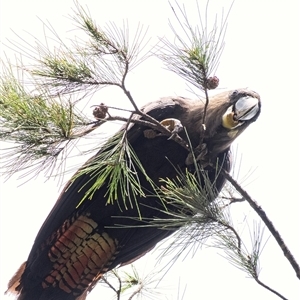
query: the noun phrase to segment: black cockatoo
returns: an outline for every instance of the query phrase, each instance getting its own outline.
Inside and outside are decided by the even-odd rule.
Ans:
[[[143,167],[143,171],[136,161],[127,165],[137,174],[139,186],[144,193],[136,195],[136,203],[126,205],[128,194],[119,192],[115,201],[108,203],[109,181],[104,182],[92,190],[88,198],[82,201],[96,182],[95,168],[91,171],[77,172],[66,186],[38,233],[28,258],[9,283],[8,292],[18,294],[18,300],[84,300],[87,294],[104,273],[118,266],[127,264],[139,258],[149,251],[160,241],[173,233],[177,228],[163,229],[156,226],[144,226],[144,220],[148,220],[168,217],[160,200],[154,196],[154,185],[161,186],[160,178],[174,178],[178,175],[178,171],[193,170],[195,160],[203,168],[218,192],[222,189],[226,179],[218,172],[214,172],[214,163],[228,172],[231,166],[230,145],[259,116],[261,107],[260,96],[247,88],[228,92],[224,92],[210,98],[203,126],[204,102],[196,101],[181,97],[167,97],[144,106],[141,110],[176,132],[189,145],[195,150],[194,159],[191,159],[191,152],[175,140],[150,128],[146,124],[136,123],[120,130],[125,131],[128,143]],[[85,167],[97,165],[106,145],[86,163]],[[176,131],[176,125],[185,129]],[[172,210],[172,206],[164,208]],[[200,184],[206,184],[204,179]],[[101,168],[106,169],[103,163]]]

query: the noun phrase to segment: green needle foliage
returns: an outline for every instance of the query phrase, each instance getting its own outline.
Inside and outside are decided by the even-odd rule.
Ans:
[[[22,39],[26,46],[16,43],[12,43],[26,56],[33,59],[32,68],[22,65],[18,67],[26,78],[26,82],[20,80],[13,75],[12,68],[4,67],[0,85],[0,100],[1,110],[0,114],[2,126],[0,136],[2,140],[15,142],[21,146],[7,149],[7,157],[15,157],[4,166],[9,174],[28,168],[35,164],[39,165],[39,171],[51,166],[56,163],[56,159],[66,148],[70,142],[88,134],[103,123],[89,120],[76,108],[76,103],[87,95],[89,90],[95,91],[100,88],[110,85],[120,87],[137,110],[137,108],[129,92],[125,86],[125,79],[129,71],[145,59],[148,54],[140,55],[147,43],[144,43],[146,32],[140,24],[130,40],[128,24],[124,24],[122,29],[111,23],[104,29],[100,28],[77,2],[73,19],[77,24],[78,28],[85,33],[88,39],[80,42],[74,39],[72,47],[67,46],[56,33],[50,25],[43,24],[53,35],[58,44],[57,48],[51,49],[48,44],[44,45],[38,40],[31,45]],[[26,92],[29,85],[32,92]],[[85,94],[79,97],[79,92]],[[25,53],[20,49],[26,49]]]
[[[123,28],[119,28],[113,23],[108,24],[103,28],[99,27],[86,10],[76,2],[76,10],[71,18],[84,35],[83,40],[74,40],[71,47],[66,45],[57,37],[59,44],[59,50],[53,52],[39,42],[33,50],[39,58],[39,64],[37,68],[30,70],[31,74],[38,77],[41,84],[51,90],[53,94],[62,94],[71,93],[79,91],[95,90],[111,85],[124,88],[125,79],[129,71],[147,58],[148,53],[142,54],[144,47],[148,44],[145,40],[147,31],[139,24],[132,38],[129,34],[129,28],[128,23],[123,22]],[[55,31],[48,26],[48,27],[56,37]]]
[[[208,84],[208,78],[215,74],[224,46],[224,41],[227,25],[228,13],[224,18],[223,14],[220,21],[216,18],[214,24],[209,28],[207,17],[208,3],[206,8],[204,21],[202,19],[203,13],[200,12],[199,4],[197,2],[198,13],[200,25],[193,26],[190,21],[183,5],[182,7],[175,1],[177,7],[172,9],[179,26],[174,26],[170,20],[169,23],[175,39],[169,40],[165,38],[162,39],[163,49],[159,56],[165,64],[166,68],[180,76],[185,80],[201,90],[209,89]]]
[[[131,268],[127,271],[122,271],[119,269],[115,269],[105,274],[105,277],[103,278],[102,285],[109,287],[110,290],[114,292],[115,296],[114,300],[115,299],[120,300],[121,298],[130,300],[133,299],[160,299],[165,298],[163,293],[158,287],[159,282],[161,279],[161,274],[160,274],[162,270],[158,270],[155,267],[155,272],[148,273],[146,276],[141,276],[134,265],[131,263]]]
[[[76,174],[73,180],[83,175],[88,174],[93,183],[82,200],[91,199],[96,191],[104,184],[107,184],[108,189],[105,195],[107,198],[107,203],[113,203],[118,199],[123,198],[125,210],[128,206],[131,208],[136,207],[139,211],[139,206],[137,201],[137,197],[144,197],[146,196],[139,182],[138,171],[141,171],[143,175],[147,177],[148,181],[151,182],[138,158],[132,149],[127,139],[126,131],[123,131],[118,134],[114,135],[101,149],[99,153],[92,159],[80,170]]]
[[[76,132],[84,127],[88,120],[77,110],[72,102],[62,98],[54,99],[45,94],[39,94],[35,95],[27,91],[24,86],[7,68],[0,81],[0,139],[13,144],[12,150],[7,150],[7,158],[5,167],[7,168],[9,173],[13,173],[25,169],[40,160],[44,163],[49,160],[55,159],[64,148],[63,144],[70,141],[76,137]]]
[[[199,179],[196,175],[187,171],[184,173],[180,173],[175,180],[167,179],[163,179],[161,180],[163,188],[160,191],[160,197],[162,201],[175,207],[174,211],[169,213],[174,216],[174,220],[168,225],[178,227],[181,225],[188,225],[188,223],[195,222],[206,225],[212,221],[217,220],[217,216],[220,212],[214,204],[210,205],[217,195],[217,191],[210,182],[204,170],[200,171],[206,182],[203,188],[201,185]],[[197,164],[197,168],[200,169],[200,168]],[[179,223],[183,222],[183,224]]]
[[[41,76],[52,78],[63,81],[70,82],[81,84],[92,82],[88,80],[92,78],[91,71],[88,67],[86,63],[78,61],[80,59],[73,56],[69,56],[65,55],[64,57],[62,56],[58,57],[52,56],[44,57],[43,63],[45,68],[44,70],[33,70],[31,74]]]
[[[222,206],[223,202],[220,198],[216,200],[218,193],[214,185],[210,182],[207,173],[198,165],[196,165],[197,171],[193,173],[188,172],[180,173],[175,180],[167,179],[162,179],[163,187],[159,190],[158,195],[162,202],[175,207],[171,211],[167,212],[171,218],[152,221],[150,226],[158,226],[161,228],[181,228],[176,234],[176,238],[169,248],[165,252],[175,252],[180,253],[187,249],[190,245],[199,247],[204,244],[208,238],[215,237],[221,232],[225,235],[234,236],[236,244],[239,239],[230,220],[228,209]],[[206,183],[202,186],[197,175],[200,173]]]
[[[240,245],[237,242],[236,236],[229,234],[225,234],[222,232],[218,233],[214,244],[215,246],[224,250],[225,256],[229,262],[241,270],[247,273],[251,277],[258,280],[260,269],[259,262],[259,258],[262,251],[264,247],[263,242],[263,234],[264,230],[260,224],[253,223],[253,234],[250,232],[252,240],[251,243],[253,249],[248,249],[245,244]]]

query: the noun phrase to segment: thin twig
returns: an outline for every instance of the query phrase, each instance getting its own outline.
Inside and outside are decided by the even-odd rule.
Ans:
[[[121,293],[121,289],[122,285],[121,279],[116,272],[113,272],[114,276],[118,279],[119,285],[118,291],[105,277],[100,278],[106,283],[104,284],[107,284],[109,288],[113,290],[116,294],[117,296],[117,300],[120,300]]]
[[[222,197],[219,198],[226,200],[229,200],[229,203],[225,204],[222,208],[224,208],[234,203],[243,202],[246,200],[242,197],[240,198],[232,197],[226,197],[222,196]]]
[[[108,280],[104,277],[100,278],[106,283],[104,284],[107,284],[111,290],[112,289],[117,295],[118,293],[118,292],[114,287],[112,284],[110,284]]]
[[[240,253],[241,250],[241,246],[242,242],[240,237],[236,230],[235,231],[234,227],[221,221],[217,220],[215,220],[217,223],[223,226],[228,230],[231,230],[235,236],[237,240],[237,248]]]
[[[258,277],[254,277],[255,281],[260,285],[271,292],[275,294],[280,298],[284,300],[289,300],[286,298],[282,295],[265,284],[258,279]]]
[[[117,272],[114,272],[114,274],[117,278],[119,283],[119,288],[117,292],[117,300],[120,300],[122,288],[122,282],[120,277]]]
[[[134,291],[128,299],[128,300],[132,300],[134,296],[140,293],[143,288],[143,284],[140,284],[137,290]]]

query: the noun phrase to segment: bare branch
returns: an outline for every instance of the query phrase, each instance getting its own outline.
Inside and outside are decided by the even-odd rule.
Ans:
[[[258,277],[256,278],[254,278],[257,283],[263,287],[276,295],[280,298],[284,300],[289,300],[286,298],[275,290],[271,288],[270,287],[259,280]]]

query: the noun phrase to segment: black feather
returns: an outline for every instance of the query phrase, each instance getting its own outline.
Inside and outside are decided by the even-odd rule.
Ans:
[[[138,208],[135,204],[125,206],[126,199],[118,199],[113,203],[107,203],[107,196],[108,182],[104,183],[99,189],[95,190],[91,200],[87,199],[78,205],[94,183],[94,179],[91,174],[82,172],[80,176],[75,176],[65,188],[39,231],[27,261],[25,270],[19,279],[13,277],[10,287],[20,293],[19,300],[74,300],[87,289],[94,284],[93,279],[75,287],[55,279],[53,284],[49,284],[50,273],[58,267],[54,257],[53,247],[65,232],[71,231],[71,226],[75,224],[81,216],[96,226],[83,238],[82,245],[97,236],[104,245],[109,245],[113,252],[105,262],[92,272],[103,273],[119,265],[123,265],[138,258],[150,250],[160,241],[173,233],[176,227],[168,230],[155,227],[145,227],[145,221],[154,218],[168,218],[160,199],[154,197],[153,184],[160,186],[160,178],[176,178],[178,170],[185,171],[187,167],[192,172],[194,166],[187,166],[186,161],[189,151],[166,136],[158,136],[152,139],[145,137],[143,133],[147,127],[135,124],[127,132],[128,141],[152,182],[151,183],[141,170],[135,165],[134,171],[138,172],[138,176],[142,189],[147,197],[137,196]],[[201,101],[194,101],[181,97],[171,98],[163,98],[144,107],[143,111],[159,121],[169,118],[179,119],[186,129],[193,147],[197,147],[200,140],[207,145],[210,163],[219,162],[220,167],[228,171],[230,170],[230,145],[232,141],[228,136],[227,132],[221,125],[221,118],[233,101],[226,92],[212,98],[207,111],[206,121],[207,129],[204,134],[202,128],[204,105]],[[205,169],[212,183],[214,183],[217,191],[222,190],[225,180],[221,175],[217,179],[215,169],[206,164]],[[99,156],[103,150],[102,148],[88,163],[93,163]],[[180,135],[184,140],[188,141],[184,130]],[[59,285],[68,285],[64,289]],[[214,151],[221,148],[222,152]],[[20,278],[20,284],[16,284]],[[245,129],[241,127],[241,131]]]

